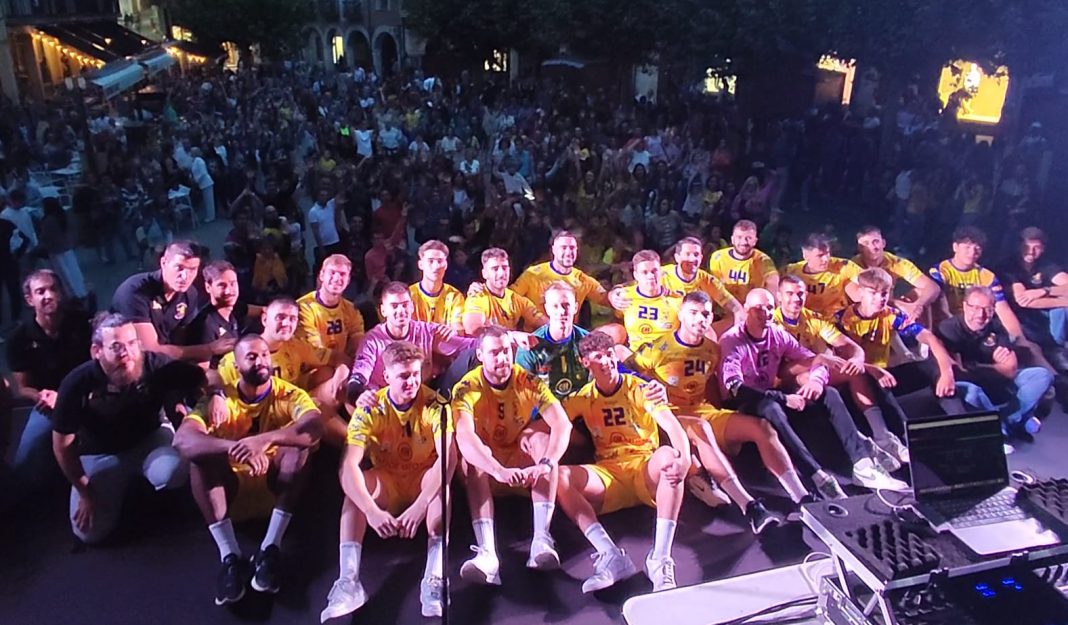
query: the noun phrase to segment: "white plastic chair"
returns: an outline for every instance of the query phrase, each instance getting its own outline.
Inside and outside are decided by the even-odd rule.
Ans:
[[[188,213],[191,228],[195,229],[199,227],[198,217],[191,201],[191,189],[183,185],[179,185],[176,189],[171,189],[168,193],[168,199],[171,200],[175,216],[175,229],[179,231],[183,213]]]

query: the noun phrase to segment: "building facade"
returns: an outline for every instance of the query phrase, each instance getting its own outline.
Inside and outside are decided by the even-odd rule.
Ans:
[[[404,28],[402,0],[307,0],[315,4],[316,18],[304,28],[302,56],[304,61],[321,64],[329,71],[340,65],[349,69],[358,66],[381,75],[390,75],[415,60],[421,52],[415,37]]]

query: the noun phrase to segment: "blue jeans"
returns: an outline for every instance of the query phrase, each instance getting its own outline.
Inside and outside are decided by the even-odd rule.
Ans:
[[[1053,308],[1048,310],[1049,324],[1050,333],[1054,341],[1057,345],[1064,346],[1068,337],[1068,309],[1064,308]]]
[[[51,476],[61,476],[52,449],[52,427],[49,418],[35,408],[30,413],[18,443],[13,460],[13,476],[15,480],[15,488],[22,494],[30,493],[42,487]]]
[[[1014,380],[1014,399],[1003,406],[996,406],[983,389],[974,383],[963,381],[956,381],[957,393],[966,404],[981,410],[998,410],[1002,416],[1003,423],[1009,427],[1016,426],[1033,416],[1035,408],[1053,381],[1053,374],[1041,367],[1030,367],[1019,370]]]

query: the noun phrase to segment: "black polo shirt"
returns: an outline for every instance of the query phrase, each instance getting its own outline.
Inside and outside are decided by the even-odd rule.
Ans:
[[[90,359],[89,349],[92,331],[90,318],[87,312],[76,309],[66,309],[62,314],[62,318],[55,337],[48,336],[34,318],[23,321],[16,328],[7,343],[8,362],[12,371],[26,375],[28,385],[34,388],[56,390],[66,375],[77,366]]]
[[[164,418],[162,410],[182,401],[192,401],[205,382],[203,370],[195,364],[176,360],[155,352],[144,352],[144,371],[139,382],[121,390],[109,389],[106,375],[97,360],[91,360],[78,366],[65,377],[59,388],[56,406],[51,418],[54,431],[65,434],[77,434],[80,455],[115,454],[131,449],[159,427]]]
[[[1012,304],[1026,337],[1040,344],[1050,346],[1054,344],[1049,325],[1048,309],[1040,309],[1028,308],[1017,305],[1013,296],[1012,285],[1019,283],[1026,289],[1039,289],[1053,286],[1052,277],[1064,271],[1057,263],[1041,258],[1030,270],[1024,267],[1021,259],[1017,254],[998,269],[997,275],[1005,287],[1006,296]]]
[[[191,324],[186,336],[186,344],[191,345],[203,345],[224,337],[240,338],[245,330],[248,311],[247,305],[239,301],[234,307],[229,319],[225,319],[214,305],[209,304],[204,307]],[[213,356],[210,361],[212,368],[216,368],[222,356]]]
[[[123,315],[135,323],[151,323],[156,330],[160,344],[182,345],[186,343],[185,336],[190,325],[196,317],[200,307],[199,291],[192,287],[184,293],[175,293],[169,302],[164,298],[164,285],[160,271],[135,274],[126,279],[116,290],[112,302],[112,310]]]
[[[974,364],[990,364],[994,363],[993,354],[994,350],[998,347],[1012,348],[1012,342],[1007,332],[996,317],[981,332],[973,332],[966,325],[961,315],[956,315],[939,323],[936,329],[936,334],[951,353],[959,354],[964,365],[968,366]]]

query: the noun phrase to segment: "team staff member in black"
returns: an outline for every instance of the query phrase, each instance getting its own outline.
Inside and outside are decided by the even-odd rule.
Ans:
[[[217,260],[208,263],[202,270],[205,288],[210,303],[203,307],[190,326],[186,342],[195,345],[205,345],[222,338],[238,339],[247,328],[249,317],[258,318],[263,310],[258,306],[250,306],[240,301],[240,289],[236,270],[229,261]],[[221,355],[215,355],[210,360],[210,368],[217,368]]]
[[[90,349],[92,359],[75,368],[60,385],[53,415],[53,449],[61,470],[72,485],[70,500],[70,516],[74,534],[87,543],[100,542],[116,527],[124,496],[131,479],[141,474],[158,490],[180,486],[186,479],[185,468],[172,444],[175,428],[161,416],[164,410],[172,420],[184,413],[184,402],[192,402],[205,382],[204,372],[195,364],[174,360],[156,352],[143,351],[134,323],[117,313],[103,313],[95,320]]]
[[[54,271],[43,269],[31,273],[23,282],[23,298],[33,310],[33,318],[20,323],[14,331],[7,345],[8,362],[13,373],[16,397],[34,405],[19,440],[14,457],[13,474],[16,489],[22,494],[38,489],[50,476],[58,476],[51,449],[52,428],[49,418],[56,404],[57,390],[66,374],[90,358],[91,323],[88,313],[65,303],[60,282]]]
[[[223,337],[204,344],[185,345],[184,337],[200,309],[201,304],[198,292],[193,286],[200,266],[196,245],[188,241],[177,241],[168,245],[160,261],[161,271],[135,274],[126,279],[116,290],[112,303],[112,310],[121,314],[133,324],[143,349],[178,359],[199,362],[209,361],[213,355],[222,355],[231,350],[236,340],[234,337]]]

